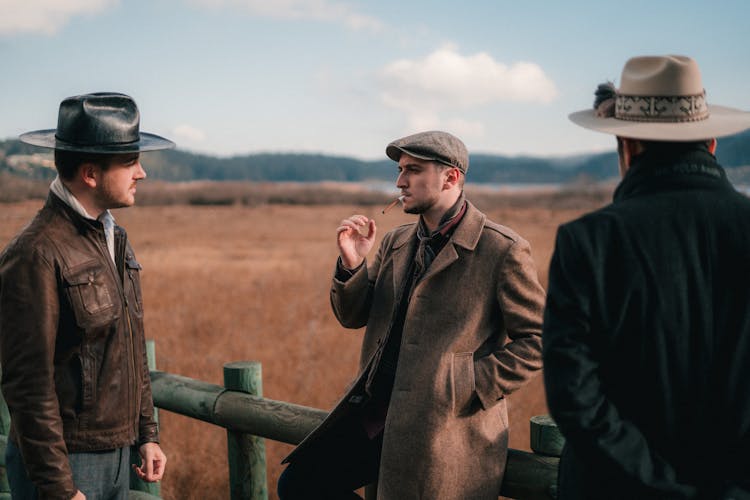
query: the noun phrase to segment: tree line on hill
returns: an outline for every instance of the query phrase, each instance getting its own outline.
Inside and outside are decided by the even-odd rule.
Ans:
[[[395,164],[388,159],[368,161],[353,158],[318,154],[264,153],[222,158],[179,150],[148,152],[143,158],[150,178],[168,181],[183,181],[200,180],[272,182],[281,181],[304,182],[327,181],[353,182],[372,181],[394,181],[396,174]],[[563,183],[583,179],[595,181],[605,180],[617,176],[617,154],[612,152],[563,158],[517,157],[483,154],[470,155],[470,181],[474,183]],[[28,178],[46,179],[54,176],[54,170],[50,168],[49,151],[24,144],[17,140],[0,141],[0,172]],[[716,156],[735,182],[750,183],[750,130],[741,134],[720,139]]]

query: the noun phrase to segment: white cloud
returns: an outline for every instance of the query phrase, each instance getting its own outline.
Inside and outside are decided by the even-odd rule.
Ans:
[[[461,55],[453,45],[447,45],[418,60],[401,59],[389,64],[380,71],[381,98],[386,105],[406,112],[413,128],[420,129],[454,126],[472,135],[483,134],[484,128],[481,123],[458,119],[447,120],[439,117],[447,112],[465,112],[490,104],[501,102],[512,102],[549,103],[557,97],[558,92],[554,84],[538,64],[527,62],[518,62],[508,65],[494,60],[489,54],[482,52],[472,55]]]
[[[407,116],[408,125],[406,131],[434,130],[448,130],[452,133],[460,137],[482,138],[485,134],[485,126],[482,122],[460,118],[442,118],[436,113],[425,110],[420,110],[414,109],[408,111]]]
[[[10,35],[22,33],[35,33],[47,35],[56,34],[73,16],[94,14],[118,3],[118,0],[0,0],[0,35]]]
[[[205,132],[197,128],[187,124],[181,124],[174,128],[173,133],[176,143],[185,142],[188,149],[190,143],[198,143],[203,142],[206,138]]]
[[[187,0],[192,4],[205,7],[219,8],[230,7],[243,9],[254,15],[278,19],[309,20],[341,23],[351,29],[375,32],[379,32],[383,26],[382,22],[374,17],[358,13],[349,4],[327,0]]]

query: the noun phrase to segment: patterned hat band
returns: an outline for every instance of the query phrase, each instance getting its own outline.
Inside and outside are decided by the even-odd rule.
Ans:
[[[615,102],[615,118],[630,121],[668,123],[691,122],[705,120],[710,116],[706,101],[705,89],[702,93],[693,95],[673,96],[641,96],[617,94]]]

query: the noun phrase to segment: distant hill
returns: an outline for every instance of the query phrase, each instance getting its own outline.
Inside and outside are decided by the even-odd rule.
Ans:
[[[394,181],[396,172],[395,164],[389,160],[366,161],[345,157],[316,154],[256,154],[226,158],[195,154],[180,150],[169,150],[148,153],[145,157],[149,178],[170,181],[210,180],[285,181],[305,182],[326,181],[359,182],[369,180]],[[617,160],[613,141],[613,151],[609,153],[582,155],[566,158],[518,157],[482,154],[472,155],[470,159],[470,180],[474,183],[561,183],[578,179],[603,180],[617,176]],[[55,175],[49,151],[24,144],[17,140],[0,141],[0,171],[27,178],[50,178]],[[728,169],[731,178],[736,182],[750,183],[750,131],[720,140],[717,155],[720,163]]]

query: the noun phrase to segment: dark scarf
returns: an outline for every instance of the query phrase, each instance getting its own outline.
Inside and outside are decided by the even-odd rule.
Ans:
[[[442,217],[437,229],[429,233],[428,229],[422,217],[420,217],[416,235],[419,243],[416,252],[414,260],[415,265],[414,272],[414,283],[417,283],[424,275],[437,255],[449,240],[453,232],[462,218],[466,210],[465,194],[461,193],[460,197],[448,211]]]

